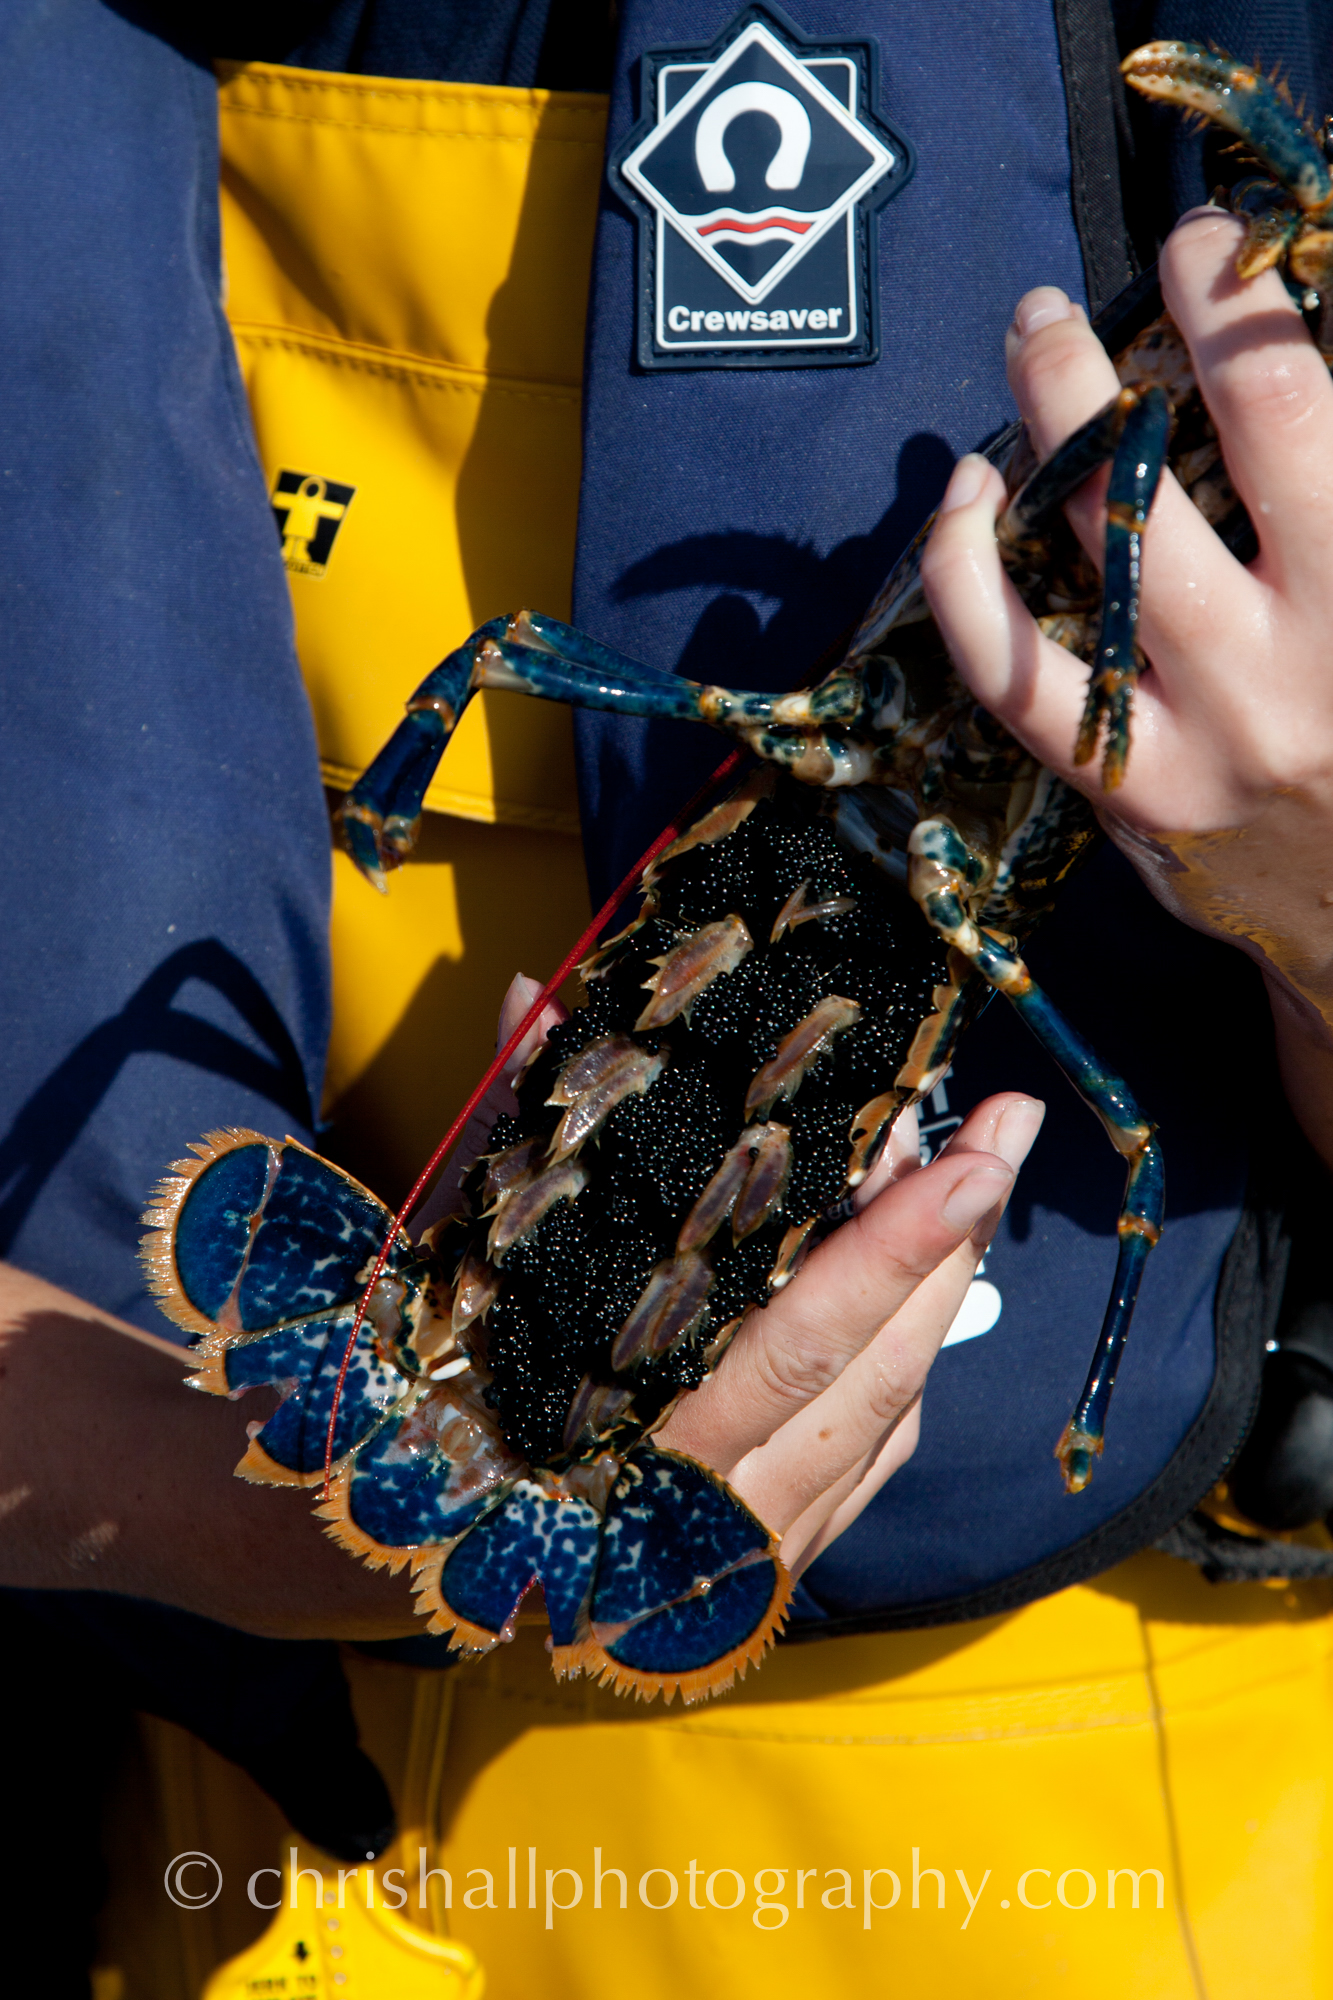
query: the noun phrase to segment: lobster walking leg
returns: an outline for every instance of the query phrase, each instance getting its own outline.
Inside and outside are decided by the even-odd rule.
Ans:
[[[1112,1290],[1084,1389],[1056,1449],[1068,1492],[1082,1491],[1091,1477],[1094,1461],[1103,1448],[1106,1415],[1147,1256],[1160,1237],[1164,1205],[1164,1163],[1153,1125],[1141,1110],[1128,1087],[1061,1016],[1015,951],[970,920],[960,891],[966,882],[968,856],[962,839],[946,821],[921,822],[912,835],[912,891],[929,923],[998,991],[1008,999],[1102,1123],[1114,1147],[1128,1161],[1127,1183],[1118,1218],[1119,1253]]]
[[[1133,691],[1141,663],[1136,641],[1140,587],[1142,531],[1166,460],[1171,414],[1164,392],[1154,386],[1142,391],[1129,387],[1073,434],[1028,479],[1006,509],[996,528],[1002,545],[1016,552],[1042,534],[1052,515],[1108,459],[1113,467],[1108,489],[1102,624],[1086,705],[1075,749],[1075,763],[1089,763],[1095,752],[1104,719],[1108,728],[1101,780],[1106,791],[1122,783],[1128,750]]]
[[[577,706],[652,717],[702,719],[703,690],[699,685],[634,661],[556,621],[526,611],[489,621],[434,669],[409,700],[405,719],[346,797],[338,813],[347,847],[362,871],[383,890],[385,871],[399,865],[415,844],[426,790],[471,697],[482,688],[521,692]]]
[[[1104,718],[1107,732],[1102,771],[1103,790],[1113,790],[1122,782],[1128,753],[1133,692],[1142,660],[1136,642],[1140,588],[1142,531],[1165,463],[1170,421],[1169,405],[1161,389],[1149,389],[1128,413],[1114,459],[1108,488],[1103,615],[1094,667],[1075,751],[1076,764],[1088,763],[1094,755]]]

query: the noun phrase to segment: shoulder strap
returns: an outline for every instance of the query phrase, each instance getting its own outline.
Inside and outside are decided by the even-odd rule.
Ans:
[[[1138,268],[1126,224],[1121,178],[1118,128],[1124,116],[1124,90],[1118,67],[1118,51],[1110,0],[1054,0],[1054,10],[1068,110],[1072,205],[1081,247],[1090,311],[1095,315],[1137,274]]]

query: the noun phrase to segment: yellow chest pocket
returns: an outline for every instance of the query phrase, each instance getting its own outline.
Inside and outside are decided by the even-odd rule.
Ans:
[[[221,72],[222,207],[229,310],[292,591],[297,638],[328,784],[345,788],[396,725],[406,695],[481,620],[528,603],[567,616],[576,525],[583,328],[607,107],[598,96],[333,75],[252,63]],[[337,856],[333,928],[334,1018],[327,1103],[334,1125],[332,1150],[388,1197],[407,1184],[490,1053],[497,1005],[514,970],[549,971],[587,917],[569,715],[556,706],[490,693],[470,709],[431,789],[421,849],[382,900]]]

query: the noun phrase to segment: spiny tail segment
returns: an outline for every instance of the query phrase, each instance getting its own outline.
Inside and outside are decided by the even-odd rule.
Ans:
[[[524,1597],[534,1585],[540,1585],[545,1600],[557,1672],[587,1631],[586,1608],[597,1560],[603,1520],[592,1498],[566,1488],[547,1474],[517,1479],[457,1542],[422,1563],[414,1587],[420,1598],[419,1609],[430,1615],[429,1631],[449,1636],[451,1647],[467,1652],[482,1652],[513,1636],[515,1618]]]
[[[507,1449],[474,1375],[465,1370],[443,1381],[420,1384],[332,1481],[328,1498],[316,1509],[333,1541],[374,1568],[439,1567],[448,1549],[500,1500],[527,1467]]]
[[[1189,42],[1157,41],[1134,50],[1121,65],[1124,77],[1140,94],[1195,112],[1239,136],[1308,217],[1321,216],[1333,202],[1333,179],[1319,142],[1280,91],[1257,70],[1222,53]]]
[[[1140,1109],[1127,1086],[1058,1013],[1014,949],[976,924],[966,912],[968,852],[956,829],[943,820],[919,823],[912,837],[911,891],[930,923],[999,992],[1004,994],[1102,1123],[1114,1147],[1128,1162],[1127,1184],[1118,1219],[1119,1250],[1116,1273],[1093,1361],[1082,1395],[1056,1449],[1069,1493],[1086,1488],[1103,1445],[1106,1415],[1147,1257],[1160,1237],[1164,1210],[1164,1169],[1155,1128]]]
[[[644,1445],[629,1454],[609,1501],[590,1602],[588,1639],[559,1663],[567,1673],[583,1671],[642,1699],[679,1694],[687,1705],[722,1692],[763,1657],[785,1620],[792,1588],[773,1535],[718,1476],[686,1456]]]
[[[292,1139],[279,1143],[240,1128],[211,1134],[158,1186],[141,1252],[151,1286],[168,1318],[199,1340],[196,1387],[231,1398],[254,1386],[276,1386],[285,1400],[254,1437],[238,1471],[264,1483],[310,1485],[321,1479],[337,1380],[368,1264],[373,1263],[384,1235],[387,1212],[363,1187]],[[353,1357],[337,1412],[334,1449],[340,1463],[368,1439],[408,1393],[412,1382],[393,1357],[418,1331],[425,1298],[417,1261],[405,1239],[398,1238]]]
[[[1141,393],[1126,388],[1119,401],[1128,403],[1122,433],[1114,455],[1108,489],[1102,626],[1073,761],[1080,766],[1092,760],[1105,720],[1106,740],[1102,768],[1102,788],[1109,792],[1122,784],[1129,750],[1133,694],[1142,662],[1136,640],[1141,586],[1142,533],[1165,464],[1172,412],[1164,392],[1154,386]]]

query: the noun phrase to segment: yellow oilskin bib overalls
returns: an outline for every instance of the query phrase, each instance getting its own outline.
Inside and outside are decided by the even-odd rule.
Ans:
[[[1333,1992],[1328,1867],[1333,1738],[1327,1586],[1209,1586],[1189,1567],[1152,1552],[1016,1614],[941,1629],[781,1647],[741,1688],[702,1709],[643,1708],[550,1675],[539,1628],[452,1674],[347,1657],[365,1741],[397,1793],[401,1832],[391,1851],[358,1873],[301,1850],[299,1884],[287,1872],[293,1838],[246,1778],[167,1725],[147,1724],[131,1833],[113,1849],[114,1887],[98,2000],[196,2000],[279,1994],[367,2000],[487,1994],[491,1999],[775,2000],[913,1994],[1006,2000],[1076,1991],[1082,2000],[1241,2000]],[[374,753],[427,669],[482,619],[525,603],[566,614],[575,526],[581,339],[605,112],[597,97],[317,74],[255,65],[224,74],[222,107],[228,301],[290,574],[297,631],[330,785],[343,785]],[[510,974],[549,972],[585,919],[568,715],[551,705],[490,694],[471,711],[443,763],[420,848],[382,899],[338,857],[334,928],[335,1023],[329,1097],[339,1155],[389,1198],[404,1188],[482,1067]],[[228,1890],[210,1910],[171,1911],[155,1893],[164,1861],[192,1849],[218,1858]]]

